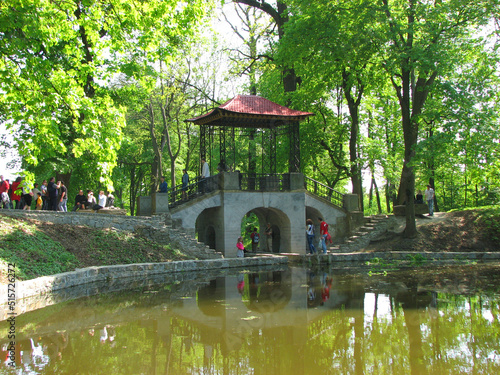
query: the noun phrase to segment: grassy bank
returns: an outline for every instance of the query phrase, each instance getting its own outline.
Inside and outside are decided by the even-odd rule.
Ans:
[[[472,211],[475,219],[475,223],[477,230],[482,231],[486,237],[495,242],[500,246],[500,206],[491,206],[478,209]]]
[[[20,280],[32,279],[36,277],[70,271],[83,267],[148,262],[161,262],[188,259],[185,255],[176,250],[171,249],[169,245],[158,244],[130,233],[121,232],[110,229],[95,229],[83,226],[59,225],[44,223],[33,220],[21,220],[0,215],[0,282],[6,282],[6,275],[9,262],[16,265],[16,277]]]

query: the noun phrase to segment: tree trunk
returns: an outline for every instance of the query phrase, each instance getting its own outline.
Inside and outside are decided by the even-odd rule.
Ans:
[[[391,213],[391,207],[392,199],[391,201],[392,193],[392,186],[389,181],[386,181],[385,191],[386,205],[386,209],[387,213]]]
[[[69,191],[70,181],[70,180],[72,173],[71,171],[66,173],[61,173],[57,172],[55,178],[56,176],[56,182],[59,181],[63,181],[65,186]]]
[[[429,183],[434,190],[434,192],[436,191],[435,186],[435,169],[434,154],[432,151],[429,156],[430,160],[428,165],[428,169],[430,170],[431,175],[429,179]],[[437,202],[436,194],[434,194],[434,212],[439,212],[439,210]],[[432,138],[434,132],[433,127],[433,123],[430,124],[429,133],[429,138]]]
[[[131,216],[135,216],[135,204],[137,197],[137,195],[135,187],[136,183],[135,178],[135,167],[133,166],[131,170],[130,179],[129,198],[130,212]]]
[[[235,2],[255,7],[265,12],[271,16],[277,25],[279,39],[282,39],[285,31],[284,26],[288,21],[287,10],[287,6],[284,2],[277,1],[277,8],[273,8],[270,4],[264,1],[252,0],[235,0]],[[286,93],[296,91],[298,80],[294,68],[287,66],[282,66],[282,81],[285,94]],[[287,105],[290,104],[288,99]]]
[[[373,193],[373,191],[375,191],[375,195],[376,197],[378,214],[380,214],[382,213],[380,197],[379,191],[376,182],[373,171],[372,170],[372,175],[370,189],[370,208],[372,207]]]
[[[359,164],[357,148],[359,129],[359,109],[364,89],[364,85],[357,79],[356,93],[356,97],[354,98],[351,91],[353,89],[353,85],[351,81],[352,77],[351,74],[344,69],[342,73],[342,85],[345,97],[347,101],[351,120],[351,124],[349,146],[351,167],[350,170],[350,174],[352,185],[352,193],[358,195],[360,211],[364,213],[363,191],[362,186],[361,169]]]

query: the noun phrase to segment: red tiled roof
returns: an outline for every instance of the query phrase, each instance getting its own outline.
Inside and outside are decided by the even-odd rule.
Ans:
[[[239,95],[206,114],[185,121],[193,122],[219,114],[226,116],[232,113],[236,115],[269,116],[269,118],[274,118],[278,117],[287,118],[305,118],[314,114],[312,113],[295,110],[282,106],[262,97],[251,95]]]
[[[219,108],[232,112],[261,115],[288,116],[298,116],[313,115],[311,113],[295,110],[282,106],[262,97],[251,95],[239,95],[234,98],[221,105]]]

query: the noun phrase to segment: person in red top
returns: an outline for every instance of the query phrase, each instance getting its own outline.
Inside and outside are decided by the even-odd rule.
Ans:
[[[258,232],[257,233],[257,228],[254,228],[254,229],[250,236],[251,237],[252,247],[252,252],[255,253],[257,252],[258,245],[260,240],[260,236]]]
[[[10,207],[10,199],[8,193],[10,186],[9,180],[7,179],[3,180],[3,176],[0,176],[0,195],[1,199],[0,204],[1,208],[5,208],[9,209]]]
[[[13,205],[14,205],[14,201],[16,202],[15,207],[12,208],[19,209],[21,208],[20,203],[21,195],[15,194],[16,190],[20,189],[20,185],[22,181],[22,177],[18,177],[12,184],[11,186],[11,190],[10,199]]]
[[[320,222],[320,233],[321,243],[323,251],[323,255],[327,253],[326,242],[326,238],[328,234],[328,225],[320,216],[318,219]]]
[[[3,177],[3,175],[0,175],[0,194],[4,192],[8,192],[10,186],[9,181],[8,179],[4,180]]]

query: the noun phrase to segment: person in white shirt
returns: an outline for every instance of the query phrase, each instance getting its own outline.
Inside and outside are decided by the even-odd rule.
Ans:
[[[103,208],[106,207],[106,200],[107,198],[103,191],[100,191],[98,197],[98,204],[94,205],[93,209],[97,211],[98,210]]]
[[[425,191],[425,198],[427,202],[429,210],[429,216],[433,216],[433,212],[434,194],[435,196],[434,191],[431,186],[432,185],[427,185],[427,189]]]
[[[200,185],[201,183],[201,192],[204,193],[208,191],[206,179],[210,177],[210,171],[209,166],[205,159],[203,157],[201,160],[202,165],[201,178]]]
[[[203,158],[201,159],[202,165],[202,173],[201,177],[203,178],[207,178],[210,177],[210,173],[209,166],[205,159]]]

